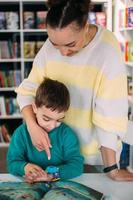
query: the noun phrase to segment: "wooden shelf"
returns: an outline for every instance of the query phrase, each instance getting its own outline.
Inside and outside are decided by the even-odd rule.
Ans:
[[[0,115],[0,119],[22,119],[22,115],[18,114],[13,114],[15,115]]]
[[[133,62],[125,62],[126,65],[130,67],[133,67]]]

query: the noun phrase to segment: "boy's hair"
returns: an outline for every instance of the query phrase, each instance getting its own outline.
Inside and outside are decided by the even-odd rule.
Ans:
[[[67,111],[70,105],[70,97],[69,92],[66,86],[62,83],[56,80],[53,80],[49,78],[45,78],[38,88],[36,94],[35,99],[35,103],[37,107],[45,106],[47,108],[51,108],[51,110],[58,110],[59,112],[66,111]]]

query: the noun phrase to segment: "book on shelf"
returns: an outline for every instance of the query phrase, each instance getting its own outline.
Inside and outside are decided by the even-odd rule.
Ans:
[[[13,115],[20,114],[19,108],[17,102],[16,98],[12,97],[7,97],[9,98],[2,96],[0,96],[0,116]]]
[[[3,73],[4,72],[0,71],[0,87],[6,87],[3,85],[5,85]]]
[[[129,7],[127,8],[126,9],[126,27],[133,27],[133,7]]]
[[[125,44],[125,61],[128,62],[133,62],[133,41],[126,41]]]
[[[133,7],[128,7],[124,9],[120,9],[119,12],[119,28],[133,27]]]
[[[34,29],[35,27],[35,13],[30,11],[25,11],[23,15],[23,25],[24,29]]]
[[[25,41],[24,44],[24,58],[34,58],[35,56],[35,41]]]
[[[5,59],[9,59],[10,57],[10,52],[8,46],[8,41],[0,41],[0,58]]]
[[[1,12],[0,10],[0,29],[6,29],[6,23],[5,12]]]
[[[40,50],[44,43],[44,41],[37,41],[36,43],[35,50],[35,54],[37,54],[39,50]]]
[[[120,45],[123,57],[126,62],[133,62],[133,41],[126,41],[124,42],[120,42]]]
[[[5,13],[6,17],[6,29],[15,30],[19,29],[19,19],[18,12],[7,12]]]
[[[5,142],[3,136],[1,129],[1,125],[0,128],[0,143],[4,143]]]
[[[6,111],[5,102],[4,96],[0,96],[0,115],[6,115]]]
[[[94,12],[89,12],[88,19],[89,23],[92,24],[96,24],[96,13]]]
[[[45,29],[46,27],[46,21],[47,11],[37,11],[36,14],[36,28],[39,29]]]
[[[34,58],[36,54],[40,49],[43,45],[44,43],[44,41],[25,41],[24,44],[24,58]]]
[[[104,12],[96,12],[96,24],[100,25],[105,28],[106,28],[106,13]]]
[[[128,44],[128,51],[127,49],[128,53],[128,60],[129,62],[133,62],[133,41],[129,41]]]
[[[20,57],[20,52],[19,43],[14,41],[13,43],[11,40],[6,41],[5,39],[4,41],[0,41],[0,58],[3,59],[18,58]]]
[[[6,70],[8,71],[3,70],[5,71],[0,71],[0,87],[14,87],[18,86],[21,82],[21,71],[19,70]]]
[[[107,24],[106,13],[104,12],[90,12],[88,16],[89,23],[93,24],[97,24],[100,25],[105,28]]]
[[[3,137],[3,142],[8,143],[10,142],[10,138],[11,138],[9,134],[9,132],[5,124],[1,125],[0,124],[0,129],[1,137]]]

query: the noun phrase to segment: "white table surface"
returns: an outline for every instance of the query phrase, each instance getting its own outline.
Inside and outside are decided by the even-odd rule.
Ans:
[[[75,178],[70,180],[75,181],[81,183],[101,192],[105,194],[104,195],[108,197],[107,200],[133,200],[133,182],[117,182],[110,179],[104,174],[100,173],[87,173]],[[5,181],[5,182],[9,181],[18,182],[22,180],[21,178],[13,176],[14,175],[6,174],[0,174],[0,182]]]
[[[133,200],[133,182],[118,182],[114,181],[109,178],[104,174],[100,173],[86,173],[88,174],[83,174],[82,176],[72,179],[74,181],[81,183],[101,192],[105,194],[104,195],[109,197],[111,197],[106,199],[110,200]]]

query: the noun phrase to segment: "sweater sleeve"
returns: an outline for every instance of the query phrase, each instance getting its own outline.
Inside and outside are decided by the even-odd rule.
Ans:
[[[103,129],[105,134],[109,134],[112,133],[116,135],[118,137],[123,138],[126,132],[127,128],[127,113],[128,109],[127,88],[127,83],[126,72],[125,67],[122,60],[119,46],[117,40],[112,36],[113,38],[112,43],[114,44],[108,44],[108,48],[105,49],[106,53],[104,54],[109,56],[105,56],[105,58],[102,70],[100,71],[98,75],[97,80],[95,87],[96,94],[94,99],[93,118],[93,122],[98,128]]]
[[[83,172],[83,161],[84,161],[83,157],[80,152],[80,148],[78,140],[76,135],[71,129],[67,129],[64,135],[63,142],[64,142],[63,153],[63,164],[59,166],[59,171],[61,180],[62,179],[68,179],[73,178],[82,174]]]
[[[23,133],[22,135],[21,129],[18,128],[14,133],[11,140],[7,155],[7,164],[8,172],[15,175],[22,176],[24,175],[24,167],[28,162],[26,160],[26,150],[24,146]]]

